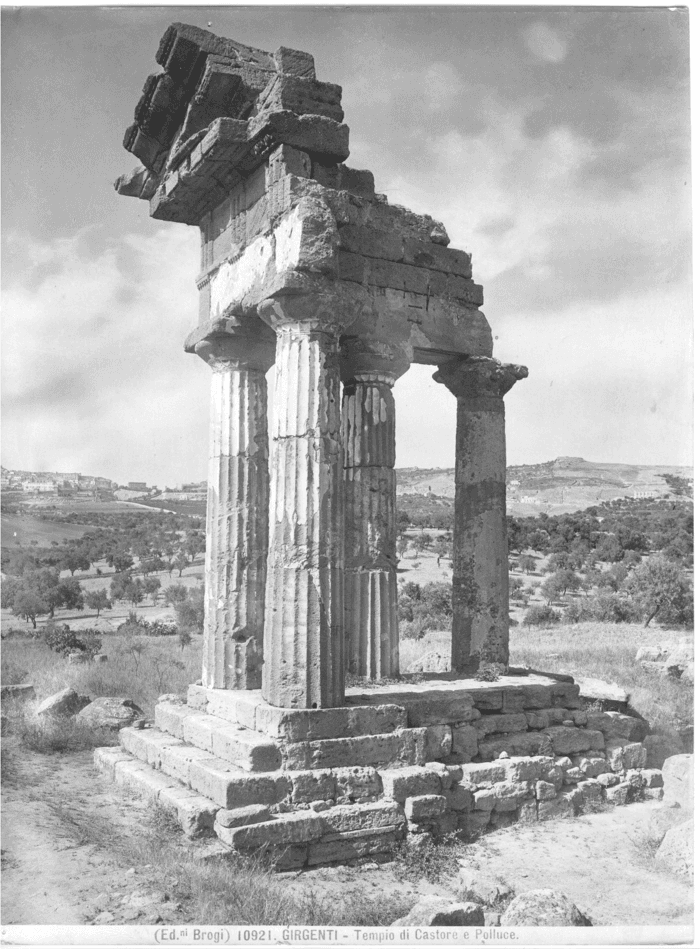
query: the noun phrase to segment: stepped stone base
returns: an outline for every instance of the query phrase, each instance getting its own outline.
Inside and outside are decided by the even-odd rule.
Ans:
[[[344,708],[294,710],[271,707],[254,691],[227,691],[190,686],[187,701],[167,695],[156,706],[155,722],[147,728],[123,728],[120,748],[96,749],[95,765],[112,780],[172,811],[189,837],[216,835],[223,844],[238,852],[270,852],[280,870],[349,861],[390,853],[409,835],[429,833],[435,837],[457,832],[468,837],[518,821],[528,822],[575,815],[594,806],[663,796],[661,771],[645,768],[647,723],[641,719],[615,712],[581,710],[578,688],[568,676],[532,675],[504,677],[494,683],[444,677],[419,682],[408,679],[396,686],[349,690]]]

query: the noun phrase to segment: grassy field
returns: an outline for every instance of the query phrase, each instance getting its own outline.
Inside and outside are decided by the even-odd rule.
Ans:
[[[2,535],[2,544],[7,547],[17,545],[24,547],[31,547],[36,540],[36,545],[40,547],[49,547],[53,541],[60,543],[64,540],[78,539],[84,536],[91,528],[85,525],[63,524],[37,518],[29,514],[17,515],[3,514],[0,520],[0,527]]]

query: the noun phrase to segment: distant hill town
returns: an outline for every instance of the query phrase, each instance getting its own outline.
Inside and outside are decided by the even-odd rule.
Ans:
[[[619,498],[653,498],[668,495],[693,496],[693,469],[689,467],[666,465],[647,466],[589,462],[579,457],[560,457],[554,460],[533,465],[511,466],[507,467],[507,503],[509,513],[521,516],[563,513],[584,509],[599,502]],[[427,469],[415,468],[397,469],[397,494],[402,495],[432,495],[443,498],[454,498],[454,469],[442,468]]]
[[[645,499],[672,496],[691,497],[693,492],[693,468],[668,465],[647,466],[589,462],[579,457],[560,457],[554,460],[533,465],[511,466],[507,468],[507,503],[509,513],[521,516],[564,513],[584,509],[599,502],[621,498]],[[162,489],[141,481],[129,481],[122,485],[107,478],[72,472],[36,472],[4,468],[0,469],[2,493],[5,500],[31,503],[66,500],[140,501],[160,508],[201,515],[205,512],[207,489],[206,481],[188,483]],[[428,504],[438,503],[451,511],[454,494],[454,468],[398,468],[397,473],[397,493],[407,501],[411,498],[417,503],[423,497]]]

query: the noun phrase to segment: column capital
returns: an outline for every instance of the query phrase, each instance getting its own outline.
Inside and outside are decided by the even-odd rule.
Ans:
[[[337,283],[330,283],[311,292],[279,292],[265,299],[257,306],[259,317],[276,332],[286,327],[298,327],[303,332],[324,334],[337,338],[339,334],[354,322],[369,307],[369,298],[365,288],[358,285],[341,286]]]
[[[528,368],[515,364],[501,363],[497,360],[487,356],[474,356],[452,361],[441,366],[433,376],[436,381],[445,385],[456,397],[474,401],[483,400],[500,401],[517,381],[528,376]]]
[[[185,341],[185,352],[198,354],[214,371],[225,369],[236,368],[243,370],[257,370],[265,372],[273,365],[275,358],[276,335],[263,321],[256,317],[233,316],[211,320],[199,326],[189,334]]]
[[[397,379],[409,369],[413,350],[408,343],[389,342],[363,337],[347,337],[341,341],[340,354],[341,358],[340,365],[341,379],[346,386],[355,382],[380,382],[393,386]]]

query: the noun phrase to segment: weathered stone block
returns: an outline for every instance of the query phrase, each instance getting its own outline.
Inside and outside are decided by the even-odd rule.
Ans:
[[[474,796],[471,791],[459,784],[457,784],[444,791],[444,793],[447,803],[447,807],[452,810],[459,811],[463,811],[472,809],[474,805]]]
[[[123,761],[128,761],[133,760],[132,756],[120,748],[109,747],[95,748],[93,758],[93,762],[96,769],[105,774],[112,780],[114,780],[114,770],[117,763]]]
[[[626,804],[630,793],[630,785],[625,782],[609,787],[605,788],[605,797],[607,802],[616,805],[621,805]]]
[[[538,819],[540,821],[574,816],[574,806],[566,794],[560,794],[555,799],[538,802]]]
[[[480,712],[474,705],[473,697],[463,690],[441,692],[434,690],[416,694],[404,693],[397,696],[396,701],[406,709],[409,727],[418,727],[430,725],[466,723],[476,720],[480,717]]]
[[[527,727],[528,729],[539,730],[546,728],[550,723],[550,718],[546,710],[537,710],[535,711],[525,713]]]
[[[416,822],[426,821],[438,817],[444,813],[447,805],[446,798],[442,795],[432,794],[406,798],[404,806],[407,819]]]
[[[384,828],[398,830],[404,826],[405,818],[402,809],[396,802],[379,801],[365,804],[338,805],[320,813],[321,826],[324,837],[353,832],[372,832]]]
[[[631,742],[641,742],[650,732],[649,724],[643,719],[618,712],[588,712],[588,726],[603,733],[606,739],[621,738]]]
[[[557,792],[557,788],[548,782],[544,781],[537,781],[535,787],[536,797],[538,801],[556,800]]]
[[[426,740],[426,761],[434,761],[446,758],[451,754],[453,742],[452,729],[451,725],[441,724],[439,725],[425,726]]]
[[[577,767],[573,767],[564,772],[564,784],[570,785],[571,784],[575,784],[584,779],[585,776],[581,770]]]
[[[530,732],[516,733],[505,736],[480,741],[478,746],[479,756],[482,760],[489,761],[497,758],[504,751],[514,756],[545,755],[552,752],[552,741],[546,730],[542,732]]]
[[[620,775],[612,772],[607,772],[597,776],[595,780],[604,788],[612,787],[620,783],[621,779]]]
[[[159,702],[155,708],[155,723],[157,728],[179,739],[183,739],[183,732],[184,722],[192,712],[187,706],[170,702]]]
[[[603,796],[603,789],[600,783],[592,777],[581,782],[578,786],[586,802],[591,803],[601,801]]]
[[[253,804],[242,807],[233,809],[219,809],[216,815],[216,822],[222,826],[227,828],[243,826],[248,824],[261,822],[270,820],[273,816],[269,806],[261,804]]]
[[[282,761],[282,755],[278,745],[258,733],[229,724],[223,724],[211,729],[212,740],[211,749],[215,756],[231,762],[246,771],[274,771],[280,768]],[[187,735],[187,721],[184,727]]]
[[[527,783],[521,782],[514,783],[508,782],[504,782],[494,785],[492,791],[495,796],[495,810],[499,812],[514,811],[528,799],[534,797],[534,791]]]
[[[117,785],[127,788],[140,796],[150,800],[157,801],[162,790],[175,786],[177,782],[171,777],[156,771],[144,763],[132,759],[128,761],[116,761],[114,768],[114,780]]]
[[[606,756],[610,765],[610,770],[617,772],[621,772],[633,768],[644,768],[646,764],[646,750],[642,744],[637,742],[629,743],[618,739],[614,739],[606,744],[605,748]]]
[[[475,726],[479,741],[492,733],[503,734],[514,732],[524,732],[528,727],[525,713],[517,713],[503,714],[486,714],[482,716]]]
[[[471,697],[475,707],[481,712],[494,711],[501,711],[503,708],[503,689],[492,686],[481,686],[471,692]]]
[[[452,754],[465,763],[470,762],[472,758],[476,756],[478,749],[478,736],[474,726],[467,724],[457,724],[452,729]]]
[[[324,832],[320,816],[312,811],[298,811],[280,815],[275,820],[229,828],[217,825],[216,832],[220,839],[236,849],[246,851],[287,846],[319,840]]]
[[[440,778],[433,770],[421,767],[407,767],[402,769],[383,770],[379,772],[383,786],[385,797],[391,798],[401,804],[405,802],[406,798],[426,794],[438,794],[441,789]]]
[[[535,756],[531,757],[513,757],[503,763],[509,780],[514,781],[527,782],[531,782],[541,778],[545,780],[549,780],[548,774],[554,766],[551,757],[545,756]]]
[[[388,768],[423,764],[427,759],[427,747],[425,729],[400,729],[391,734],[372,735],[349,738],[292,743],[283,745],[283,768],[293,770],[302,770],[344,766],[351,762],[361,766],[380,765]]]
[[[500,761],[492,763],[469,763],[461,766],[462,774],[461,783],[468,786],[473,786],[477,788],[483,788],[488,787],[497,782],[506,780],[506,777],[509,772],[507,764]]]
[[[212,755],[204,750],[185,745],[170,745],[162,748],[160,752],[160,766],[163,771],[172,776],[177,778],[185,784],[189,784],[190,776],[190,766],[197,761],[207,761],[212,759]]]
[[[604,756],[592,755],[572,755],[572,764],[581,771],[583,775],[589,778],[594,778],[608,770],[608,762]]]
[[[569,728],[563,726],[551,726],[544,730],[544,734],[550,736],[555,754],[564,755],[569,755],[573,753],[587,751],[595,747],[603,747],[603,736],[598,732],[576,728]]]
[[[664,783],[662,771],[658,769],[642,769],[641,774],[643,785],[648,788],[655,788],[662,787]]]
[[[162,789],[157,800],[161,805],[175,814],[186,836],[193,838],[210,835],[213,831],[214,821],[219,810],[218,806],[207,798],[181,786],[175,786]]]
[[[337,804],[346,803],[358,803],[376,800],[383,794],[382,779],[375,768],[348,767],[334,769],[336,785],[336,800]]]
[[[291,800],[293,804],[306,803],[313,801],[335,799],[336,791],[336,780],[334,772],[330,770],[318,770],[314,771],[288,772],[287,777],[291,778],[292,788]]]
[[[427,761],[425,767],[433,771],[439,776],[441,784],[441,788],[443,792],[450,788],[453,784],[455,780],[453,773],[443,762],[433,761]],[[458,781],[461,776],[461,769],[460,771]]]
[[[495,807],[496,801],[496,796],[492,788],[477,791],[474,795],[474,808],[478,811],[490,811]]]
[[[291,794],[291,781],[287,775],[282,774],[264,775],[254,775],[239,771],[227,762],[217,759],[194,761],[190,767],[189,782],[192,787],[213,800],[222,807],[229,809],[254,804],[278,804]]]
[[[535,823],[538,819],[538,806],[536,800],[528,800],[517,809],[517,821],[520,823]]]
[[[309,844],[308,859],[309,866],[341,862],[345,863],[363,857],[379,854],[390,853],[397,845],[399,837],[397,832],[388,829],[372,834],[363,833],[357,836],[347,835],[330,840],[323,839]]]
[[[574,683],[557,682],[552,688],[552,703],[554,706],[563,707],[570,709],[577,709],[580,707],[579,686]]]

